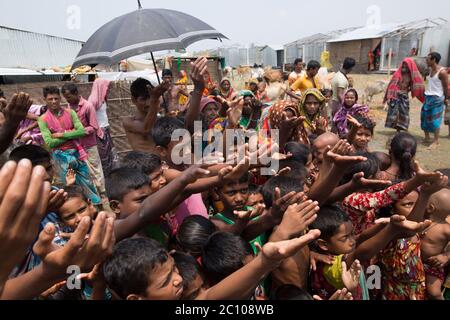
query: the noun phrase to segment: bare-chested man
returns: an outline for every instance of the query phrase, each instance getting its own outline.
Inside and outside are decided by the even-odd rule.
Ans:
[[[169,85],[169,89],[164,93],[164,101],[167,107],[166,109],[169,115],[175,115],[179,112],[184,112],[186,107],[187,106],[180,106],[179,99],[180,95],[185,95],[183,96],[189,97],[189,93],[180,85],[173,83],[173,76],[172,71],[168,69],[164,69],[162,73],[163,83]]]
[[[151,134],[151,129],[156,121],[160,105],[160,98],[170,87],[169,83],[163,83],[157,87],[153,87],[149,81],[140,77],[132,83],[130,87],[133,104],[137,107],[137,111],[134,116],[123,119],[122,123],[126,133],[129,143],[134,151],[153,152],[155,146]]]

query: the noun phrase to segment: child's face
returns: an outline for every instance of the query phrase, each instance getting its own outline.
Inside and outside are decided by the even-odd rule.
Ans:
[[[258,204],[264,204],[264,200],[262,194],[260,193],[253,193],[249,195],[248,198],[246,205],[252,207]]]
[[[158,191],[162,188],[167,184],[167,181],[163,174],[163,169],[161,166],[160,168],[151,174],[150,173],[151,187],[151,192],[152,194]]]
[[[204,288],[205,284],[204,281],[200,275],[201,274],[197,274],[194,280],[186,284],[185,285],[181,298],[181,300],[195,300],[200,293],[206,288]]]
[[[410,193],[405,197],[394,204],[394,213],[397,214],[407,217],[409,216],[413,209],[418,199],[419,194],[415,191],[414,191]]]
[[[144,298],[148,300],[177,300],[181,299],[183,292],[183,280],[179,273],[177,269],[173,258],[169,255],[168,259],[165,263],[157,265],[153,269],[150,274],[148,281],[149,284],[146,290]]]
[[[356,148],[360,150],[362,149],[367,150],[368,146],[372,139],[372,135],[371,131],[365,128],[361,128],[357,130],[356,135],[353,142]]]
[[[221,188],[218,193],[221,200],[226,210],[243,210],[248,200],[249,196],[248,183],[241,183],[237,184],[226,185]]]
[[[354,231],[352,223],[349,221],[340,225],[337,233],[330,238],[327,242],[327,251],[334,255],[349,254],[355,250],[356,243],[354,235]]]
[[[320,103],[314,95],[311,94],[307,96],[305,102],[305,109],[307,114],[311,116],[313,116],[318,112],[320,107]]]
[[[305,168],[307,169],[307,173],[310,174],[315,168],[315,166],[313,160],[312,154],[311,152],[308,156],[307,164],[306,164]]]
[[[145,185],[140,188],[131,191],[124,196],[122,201],[120,202],[118,207],[120,212],[118,216],[121,220],[132,214],[138,211],[142,203],[151,193],[151,189],[149,185]]]
[[[352,90],[345,95],[344,102],[346,107],[349,108],[353,107],[355,105],[356,101],[356,96],[354,92]]]
[[[93,219],[96,213],[96,209],[92,204],[88,203],[81,198],[77,197],[73,197],[68,199],[59,209],[59,214],[60,218],[64,225],[69,227],[74,230],[76,229],[79,223],[83,217],[88,216]]]

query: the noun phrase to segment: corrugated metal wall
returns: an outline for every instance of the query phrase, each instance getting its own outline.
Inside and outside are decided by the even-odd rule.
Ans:
[[[41,34],[0,27],[0,67],[6,67],[15,68],[20,67],[34,69],[48,68],[57,66],[61,67],[71,65],[82,46],[82,42],[75,41]]]
[[[299,58],[303,58],[303,52],[300,52],[300,51],[296,43],[292,43],[290,44],[284,46],[284,47],[286,54],[286,59],[285,63],[291,64],[294,63],[295,59]]]
[[[266,47],[262,52],[263,60],[262,58],[264,66],[268,66],[277,67],[277,52],[273,49],[270,47]]]

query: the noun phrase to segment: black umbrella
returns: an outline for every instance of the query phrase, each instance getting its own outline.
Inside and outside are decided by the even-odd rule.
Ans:
[[[221,33],[202,21],[190,15],[177,11],[165,9],[142,9],[138,1],[140,9],[116,18],[103,26],[93,34],[83,46],[73,64],[71,69],[84,65],[95,65],[99,64],[110,65],[118,63],[124,59],[141,54],[151,52],[155,70],[158,75],[153,55],[153,51],[185,49],[194,42],[206,39],[228,39]]]

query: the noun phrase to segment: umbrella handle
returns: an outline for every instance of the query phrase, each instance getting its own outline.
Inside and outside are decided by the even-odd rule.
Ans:
[[[161,79],[160,79],[156,63],[154,57],[153,52],[150,52],[153,63],[157,78],[159,86],[161,83]],[[164,106],[165,110],[166,108],[166,112],[168,111],[168,107],[166,103],[166,101],[164,95],[162,95]]]

